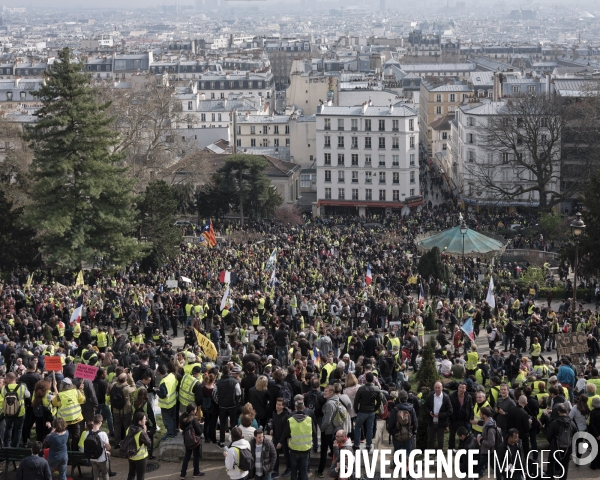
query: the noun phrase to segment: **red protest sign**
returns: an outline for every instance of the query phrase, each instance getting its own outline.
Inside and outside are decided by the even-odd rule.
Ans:
[[[44,358],[45,367],[46,371],[62,371],[63,365],[62,366],[62,361],[60,356],[48,356]]]
[[[81,364],[77,364],[74,377],[77,378],[86,379],[92,381],[95,379],[97,371],[98,371],[98,367],[88,365],[80,363]]]

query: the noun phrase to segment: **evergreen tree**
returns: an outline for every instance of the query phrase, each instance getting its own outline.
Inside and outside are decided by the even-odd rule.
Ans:
[[[422,403],[426,400],[429,393],[433,391],[433,386],[439,379],[435,361],[436,340],[432,337],[425,345],[422,352],[422,361],[420,367],[416,373],[417,388],[419,392],[423,392]],[[416,443],[418,449],[425,449],[427,444],[427,433],[428,417],[423,406],[420,410],[419,420]]]
[[[431,306],[429,311],[425,316],[424,323],[424,327],[426,331],[430,331],[438,329],[435,320],[435,312],[434,310],[435,306]]]
[[[439,247],[435,247],[424,253],[419,260],[417,268],[420,275],[426,279],[431,276],[442,281],[447,281],[448,277],[448,268],[441,259]]]
[[[43,105],[36,114],[38,122],[28,129],[26,137],[35,153],[30,173],[34,195],[30,204],[26,206],[24,216],[26,224],[37,231],[45,261],[52,266],[75,269],[80,268],[82,262],[91,262],[101,257],[105,264],[124,265],[139,257],[144,247],[134,236],[136,229],[136,211],[132,192],[133,182],[127,178],[125,168],[119,166],[122,156],[112,153],[118,139],[118,133],[111,125],[113,121],[106,113],[110,103],[98,103],[95,90],[90,86],[90,78],[83,70],[83,64],[72,62],[69,49],[65,48],[58,52],[58,59],[46,76],[46,83],[34,94]]]
[[[159,180],[148,185],[145,191],[141,196],[141,201],[137,203],[140,211],[139,237],[151,245],[151,251],[141,262],[143,270],[149,267],[155,269],[164,264],[169,258],[173,259],[177,255],[182,236],[181,229],[174,224],[178,205],[178,199],[172,188],[165,181]]]

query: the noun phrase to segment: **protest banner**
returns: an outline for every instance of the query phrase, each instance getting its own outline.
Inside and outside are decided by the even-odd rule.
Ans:
[[[97,370],[98,372],[98,367],[93,366],[80,363],[81,364],[77,364],[75,372],[75,378],[79,378],[92,381],[96,378]]]
[[[46,371],[62,371],[63,365],[62,366],[62,361],[60,356],[50,356],[44,358],[45,367]]]
[[[197,339],[198,343],[202,348],[206,356],[210,359],[214,361],[217,359],[218,353],[213,342],[211,341],[197,330],[194,329]]]

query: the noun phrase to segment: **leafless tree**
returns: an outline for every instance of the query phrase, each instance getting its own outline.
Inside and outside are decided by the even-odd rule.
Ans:
[[[0,179],[1,187],[8,201],[12,203],[13,208],[18,208],[28,203],[29,199],[28,195],[29,191],[30,181],[27,172],[33,158],[33,153],[26,141],[22,138],[23,129],[21,124],[10,121],[10,117],[0,118]]]

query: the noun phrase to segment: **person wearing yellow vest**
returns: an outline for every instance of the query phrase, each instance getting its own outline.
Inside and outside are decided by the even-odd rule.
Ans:
[[[537,365],[537,362],[542,352],[542,348],[539,342],[538,337],[534,337],[530,347],[531,356],[531,360],[533,365]]]
[[[108,344],[108,335],[104,329],[102,329],[98,332],[97,337],[97,346],[100,352],[104,353]]]
[[[189,364],[192,366],[189,373],[184,374],[181,380],[179,388],[179,399],[181,407],[186,407],[191,404],[196,404],[196,398],[202,398],[202,385],[199,378],[202,370],[200,365]]]
[[[467,369],[466,376],[467,378],[472,375],[474,375],[479,361],[479,357],[477,351],[477,346],[472,344],[471,351],[467,355],[467,360],[465,365],[466,371]]]
[[[193,316],[193,310],[192,310],[194,306],[192,303],[186,303],[185,307],[186,317],[186,327],[192,325],[194,317]]]
[[[25,398],[30,398],[30,393],[24,384],[17,385],[16,380],[16,373],[10,372],[6,375],[6,384],[0,391],[0,408],[4,416],[6,423],[3,440],[3,446],[18,447],[22,432],[25,414]]]
[[[470,422],[472,426],[472,429],[475,435],[481,434],[483,430],[483,424],[482,419],[480,413],[481,409],[485,407],[490,407],[489,403],[486,399],[485,393],[478,391],[476,394],[476,401],[473,407],[473,418]]]
[[[76,342],[78,341],[81,334],[82,329],[81,328],[81,324],[78,322],[74,322],[73,327],[73,337],[75,338]]]
[[[59,321],[57,325],[57,329],[59,334],[58,337],[59,341],[61,341],[64,339],[65,331],[65,324],[61,321]]]
[[[129,468],[127,480],[132,480],[136,477],[136,480],[144,480],[148,455],[148,447],[151,445],[152,441],[147,432],[147,425],[146,427],[147,418],[144,412],[136,412],[133,417],[132,425],[128,429],[124,443],[128,444],[133,443],[135,446],[136,453],[128,458]]]
[[[71,441],[71,450],[76,451],[78,448],[78,444],[80,436],[80,423],[84,420],[81,407],[85,403],[86,399],[83,391],[85,382],[81,382],[80,387],[76,388],[70,378],[66,377],[62,380],[60,392],[57,387],[55,382],[54,389],[55,395],[52,401],[52,405],[57,408],[57,418],[61,418],[66,422]]]
[[[255,308],[252,313],[252,322],[251,322],[255,332],[258,331],[258,327],[260,324],[260,316],[257,308]]]
[[[292,478],[296,478],[300,479],[307,478],[308,472],[310,451],[313,444],[313,435],[315,428],[313,421],[310,416],[305,413],[304,400],[301,395],[296,395],[294,398],[295,411],[287,420],[284,424],[283,434],[280,441],[282,444],[287,441],[290,457],[290,465],[296,465],[297,470],[292,472]],[[325,445],[321,448],[327,448]]]
[[[97,435],[104,449],[101,455],[96,459],[89,458],[92,467],[93,479],[104,479],[108,478],[110,469],[109,456],[106,452],[110,452],[111,448],[108,436],[105,432],[101,431],[101,427],[104,419],[99,413],[93,416],[92,427],[90,430],[85,430],[82,434],[79,441],[79,451],[85,451],[85,441],[91,431],[96,435]]]
[[[176,375],[177,368],[171,361],[166,365],[161,365],[157,372],[164,375],[160,383],[158,393],[158,405],[161,410],[162,418],[166,429],[166,433],[162,440],[166,440],[177,436],[177,418],[176,414],[177,392],[178,383]]]
[[[322,390],[329,384],[329,380],[331,373],[337,368],[333,363],[333,357],[327,357],[327,363],[322,367],[321,372],[320,379],[321,381],[320,386]]]

